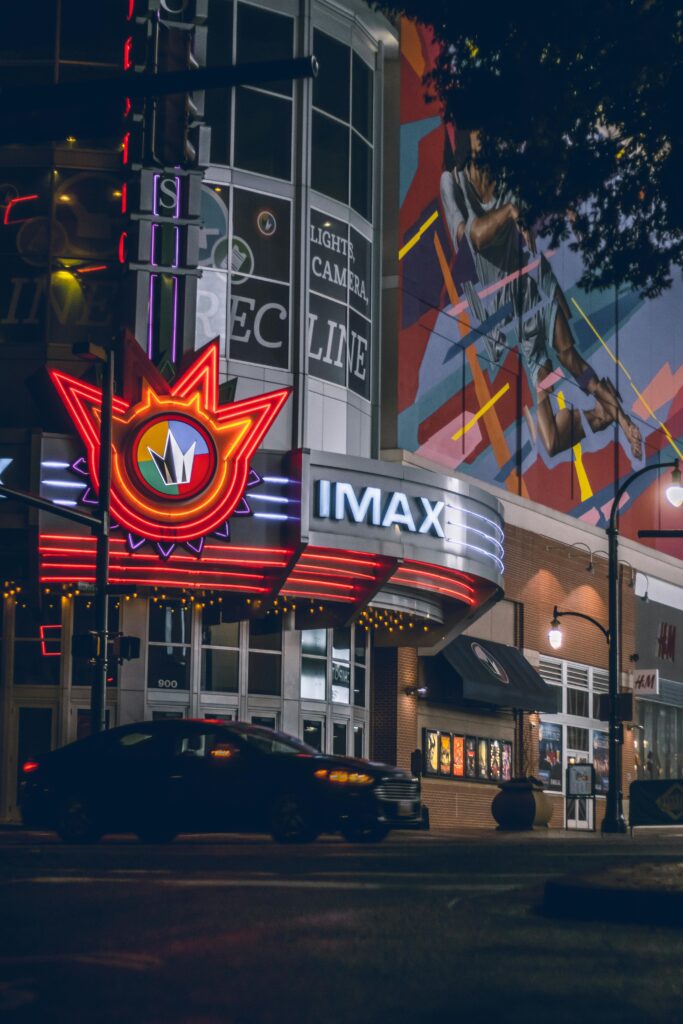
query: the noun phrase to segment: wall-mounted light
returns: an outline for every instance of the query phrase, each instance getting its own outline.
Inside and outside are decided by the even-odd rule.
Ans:
[[[671,483],[666,492],[667,499],[673,507],[678,508],[683,504],[683,486],[681,482],[681,472],[676,463],[676,467],[672,470]]]
[[[552,619],[550,626],[550,629],[548,633],[548,640],[551,647],[555,650],[559,649],[562,644],[563,636],[559,621],[556,615]]]
[[[427,695],[428,691],[427,686],[407,686],[404,691],[406,695],[411,696],[415,696],[423,698]]]

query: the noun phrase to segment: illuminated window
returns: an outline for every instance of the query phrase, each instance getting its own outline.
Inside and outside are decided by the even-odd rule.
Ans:
[[[249,694],[279,696],[281,692],[281,659],[282,642],[281,619],[275,616],[270,616],[265,619],[252,621],[249,625],[249,656],[248,689]]]
[[[15,607],[15,633],[13,676],[14,685],[58,685],[60,681],[61,660],[61,599],[57,598],[49,602],[43,608],[35,608],[19,601]]]
[[[162,693],[189,690],[191,623],[191,608],[180,601],[167,601],[151,602],[149,606],[149,635],[147,681],[148,688]]]
[[[335,200],[350,205],[368,221],[372,219],[373,144],[373,71],[357,53],[352,54],[349,47],[317,29],[314,33],[314,51],[320,62],[320,71],[313,85],[311,183],[313,188]]]
[[[239,623],[216,621],[215,609],[204,607],[202,611],[202,656],[201,687],[203,691],[237,693],[239,689]]]

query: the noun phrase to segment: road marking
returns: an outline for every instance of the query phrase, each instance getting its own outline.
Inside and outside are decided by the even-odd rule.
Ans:
[[[373,881],[336,879],[280,878],[275,877],[269,878],[165,878],[153,877],[146,879],[137,876],[128,878],[105,876],[68,876],[37,876],[23,880],[30,884],[57,885],[115,885],[146,882],[158,886],[178,888],[224,889],[257,888],[334,890],[359,891],[389,891],[405,889],[405,880],[391,877]],[[440,882],[425,881],[414,887],[413,892],[437,892],[498,893],[523,887],[526,882],[475,882],[469,881],[457,882],[445,880]]]
[[[35,966],[58,963],[77,963],[92,966],[106,966],[141,971],[159,967],[163,965],[163,961],[157,956],[144,953],[134,953],[123,951],[110,951],[98,953],[61,953],[0,957],[0,967]]]

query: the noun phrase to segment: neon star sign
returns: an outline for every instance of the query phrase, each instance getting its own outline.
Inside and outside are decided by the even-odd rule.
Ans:
[[[233,513],[239,513],[249,481],[251,459],[292,390],[287,388],[224,405],[218,405],[218,342],[207,345],[187,370],[171,385],[162,385],[157,373],[155,386],[144,380],[141,399],[135,404],[115,395],[113,403],[111,513],[116,522],[127,529],[132,549],[144,539],[156,542],[161,554],[167,555],[176,543],[192,543],[197,554],[201,549],[201,539],[212,533],[226,533],[226,525]],[[99,490],[99,461],[102,390],[62,372],[53,369],[49,373],[86,447],[87,468],[95,490]]]

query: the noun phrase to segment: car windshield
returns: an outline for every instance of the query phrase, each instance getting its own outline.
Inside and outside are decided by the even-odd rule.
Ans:
[[[260,753],[273,754],[298,755],[304,754],[313,755],[319,753],[316,749],[309,746],[296,738],[286,734],[267,730],[250,729],[241,734],[241,738],[250,746],[258,749]]]

